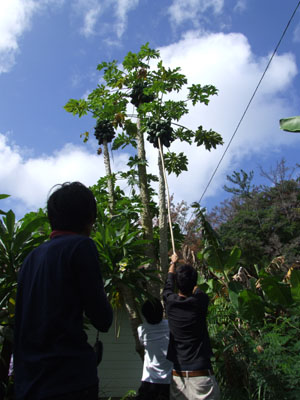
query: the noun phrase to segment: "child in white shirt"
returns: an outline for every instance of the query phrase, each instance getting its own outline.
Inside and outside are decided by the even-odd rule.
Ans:
[[[142,313],[146,320],[142,325],[138,327],[138,333],[139,339],[145,350],[143,369],[142,382],[135,400],[165,400],[169,399],[169,386],[171,381],[172,363],[166,359],[169,340],[169,330],[168,321],[163,318],[163,308],[159,299],[154,298],[145,302],[142,307]]]

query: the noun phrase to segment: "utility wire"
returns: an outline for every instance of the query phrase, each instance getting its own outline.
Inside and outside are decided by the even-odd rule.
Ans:
[[[235,130],[218,163],[214,171],[205,188],[199,201],[199,205],[201,202],[207,191],[207,190],[211,183],[217,171],[227,152],[240,126],[253,100],[270,65],[283,39],[295,15],[300,4],[300,1],[299,1],[286,26],[281,36],[265,69],[252,95],[239,121]]]

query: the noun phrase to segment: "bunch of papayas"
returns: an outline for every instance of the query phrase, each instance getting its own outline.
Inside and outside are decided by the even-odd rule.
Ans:
[[[170,147],[170,145],[175,139],[173,133],[173,129],[171,125],[171,120],[162,120],[152,121],[148,120],[147,125],[147,135],[148,133],[147,140],[151,143],[152,143],[154,147],[158,148],[159,147],[158,142],[158,138],[160,138],[161,144],[165,146],[166,147]]]
[[[111,142],[113,139],[115,135],[115,130],[114,130],[112,122],[109,120],[98,120],[97,125],[96,125],[94,134],[96,138],[98,141],[99,145],[102,145],[104,140],[106,140],[106,142]]]
[[[145,81],[141,80],[138,80],[134,85],[132,89],[130,97],[131,97],[131,103],[137,107],[141,104],[144,103],[148,103],[154,100],[155,98],[154,94],[150,94],[148,95],[144,93],[144,89],[145,89],[149,86]]]

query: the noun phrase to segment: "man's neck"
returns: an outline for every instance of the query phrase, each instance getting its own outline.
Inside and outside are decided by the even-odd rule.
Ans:
[[[188,294],[184,294],[180,291],[179,290],[178,295],[181,297],[186,298],[191,296],[192,294],[193,293]]]

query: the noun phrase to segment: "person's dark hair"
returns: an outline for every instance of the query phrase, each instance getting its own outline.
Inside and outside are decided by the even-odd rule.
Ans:
[[[192,292],[197,283],[197,271],[189,264],[185,264],[180,266],[176,269],[176,280],[177,286],[181,293],[185,295],[190,295]]]
[[[151,324],[157,324],[162,321],[163,315],[163,308],[161,303],[159,299],[155,298],[154,298],[150,300],[146,300],[143,305],[141,310],[143,315],[148,323]]]
[[[91,190],[79,182],[66,182],[61,185],[57,185],[53,188],[59,187],[49,196],[47,203],[47,209],[48,217],[52,230],[64,230],[73,231],[77,233],[83,232],[87,225],[92,223],[95,221],[97,213],[97,208],[94,196]]]

